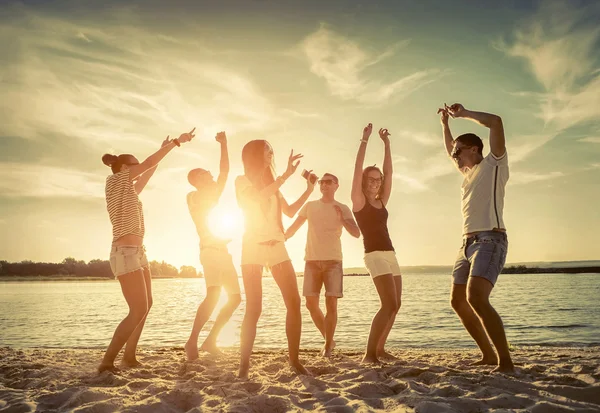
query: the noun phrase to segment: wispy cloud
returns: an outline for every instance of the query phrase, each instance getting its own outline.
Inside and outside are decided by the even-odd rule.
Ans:
[[[83,140],[91,145],[105,147],[109,142],[118,150],[134,143],[155,145],[156,137],[183,132],[185,128],[197,126],[201,136],[203,131],[212,139],[212,133],[225,125],[233,125],[229,130],[254,130],[279,124],[292,117],[304,116],[296,111],[290,112],[272,101],[251,78],[225,59],[215,59],[215,53],[198,43],[192,33],[177,39],[161,33],[159,28],[143,26],[140,18],[125,15],[121,11],[106,12],[102,19],[80,20],[52,17],[25,6],[12,8],[13,18],[1,20],[3,39],[18,39],[17,43],[4,42],[0,47],[0,80],[0,119],[4,134],[42,140],[52,135],[67,136]]]
[[[560,132],[576,125],[592,122],[597,122],[600,117],[600,77],[598,55],[598,42],[600,38],[600,28],[590,16],[600,16],[600,8],[598,3],[589,3],[583,8],[574,8],[572,2],[543,2],[537,14],[515,32],[512,40],[496,42],[496,47],[513,57],[524,59],[529,69],[544,89],[544,93],[524,94],[535,99],[538,105],[537,117],[544,121],[546,138],[542,140],[542,144],[556,137]]]
[[[431,183],[438,178],[454,173],[459,173],[447,156],[444,150],[434,152],[431,156],[421,160],[414,160],[402,163],[401,165],[395,167],[394,178],[400,181],[399,185],[394,185],[394,190],[407,193],[414,192],[422,192],[430,190]]]
[[[517,185],[521,185],[543,181],[553,180],[554,179],[565,176],[563,172],[556,171],[545,173],[525,172],[517,171],[513,171],[509,180],[509,184]]]
[[[0,191],[4,196],[13,197],[71,197],[104,198],[105,176],[70,169],[44,166],[36,166],[14,163],[0,163]]]
[[[411,131],[402,131],[398,134],[403,140],[407,139],[427,147],[433,147],[442,145],[442,140],[441,136],[436,135],[428,133],[419,132]]]
[[[600,143],[600,136],[596,136],[598,137],[588,137],[580,139],[579,138],[579,142],[592,143]]]
[[[441,72],[435,69],[420,70],[388,82],[385,82],[369,76],[365,73],[366,69],[394,56],[398,50],[409,45],[409,40],[400,41],[386,48],[383,52],[377,53],[368,51],[355,41],[338,34],[322,25],[319,29],[305,38],[301,45],[301,49],[309,63],[311,72],[325,80],[332,94],[346,100],[354,100],[369,105],[380,105],[385,103],[393,97],[400,98],[406,96],[439,77]]]

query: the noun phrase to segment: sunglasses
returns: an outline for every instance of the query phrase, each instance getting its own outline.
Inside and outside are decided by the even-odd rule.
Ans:
[[[331,185],[338,182],[336,182],[331,179],[327,179],[323,180],[319,180],[318,183],[321,185],[325,184],[326,185]]]
[[[382,179],[380,178],[373,178],[369,177],[368,176],[367,181],[369,184],[382,183]]]
[[[463,149],[467,149],[473,147],[471,146],[464,146],[460,147],[456,147],[451,156],[452,158],[457,159],[460,155]]]

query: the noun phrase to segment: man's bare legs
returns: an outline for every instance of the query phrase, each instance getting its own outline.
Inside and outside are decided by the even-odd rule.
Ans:
[[[331,357],[333,349],[334,349],[336,344],[333,338],[334,336],[337,324],[337,309],[338,297],[330,296],[326,296],[326,309],[327,311],[325,317],[325,347],[322,355],[325,357]]]
[[[201,350],[214,354],[220,354],[221,352],[217,346],[216,341],[219,334],[222,329],[229,320],[234,312],[241,302],[241,298],[240,294],[229,294],[228,300],[219,313],[212,328],[204,342],[201,346]]]
[[[377,350],[377,358],[397,359],[396,357],[385,351],[385,345],[390,332],[395,322],[397,314],[401,306],[402,286],[402,276],[394,276],[393,278],[395,286],[396,297],[397,303],[397,309],[393,314],[384,331],[378,343]]]
[[[203,327],[210,317],[214,310],[218,302],[220,295],[221,287],[212,286],[214,287],[208,287],[206,296],[199,306],[197,310],[190,336],[184,347],[188,361],[196,360],[199,356],[198,351],[198,337]]]
[[[380,300],[381,305],[372,322],[368,340],[366,352],[361,362],[370,363],[380,363],[377,354],[377,350],[378,344],[388,324],[392,318],[398,311],[397,292],[394,277],[390,273],[373,278]]]
[[[467,301],[482,321],[488,336],[492,341],[498,354],[498,365],[492,372],[514,373],[514,366],[510,354],[503,324],[501,318],[489,302],[489,297],[493,288],[493,284],[483,277],[470,276],[467,286]]]
[[[303,374],[308,375],[309,373],[299,360],[299,352],[302,324],[300,308],[301,303],[296,276],[292,263],[288,260],[274,266],[271,269],[274,278],[282,294],[286,308],[286,334],[288,342],[289,362],[292,368],[299,374]]]
[[[246,297],[246,308],[241,328],[240,345],[241,361],[240,359],[239,378],[248,378],[250,358],[256,334],[257,324],[262,311],[262,271],[263,267],[259,265],[241,265],[244,286]]]
[[[451,306],[459,317],[464,327],[475,341],[482,353],[482,359],[479,361],[472,364],[474,365],[496,365],[498,360],[480,319],[475,312],[467,300],[467,284],[452,284],[451,297]]]
[[[324,316],[319,304],[319,296],[306,296],[306,306],[309,311],[313,321],[325,340],[324,346],[321,352],[321,356],[330,357],[335,346],[335,342],[333,339],[337,323],[337,297],[332,297],[326,296],[326,304],[327,312]]]
[[[101,363],[98,368],[98,372],[109,371],[115,372],[117,370],[113,364],[119,352],[130,338],[139,324],[143,322],[149,310],[147,290],[144,271],[140,270],[122,275],[118,277],[124,297],[129,307],[129,313],[121,322],[117,327]]]

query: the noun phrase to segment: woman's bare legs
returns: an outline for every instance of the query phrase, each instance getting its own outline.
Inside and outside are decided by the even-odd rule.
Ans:
[[[116,371],[114,364],[115,359],[122,348],[130,339],[140,324],[142,324],[134,344],[137,344],[143,325],[145,319],[149,309],[148,302],[148,288],[146,285],[144,270],[140,270],[122,275],[118,277],[124,297],[129,307],[129,313],[121,322],[116,329],[98,370],[100,372],[107,370],[112,371]],[[132,350],[135,351],[135,346]]]
[[[300,308],[301,302],[297,284],[296,275],[291,262],[288,260],[276,265],[272,267],[273,276],[282,294],[286,308],[286,333],[288,342],[289,358],[290,364],[295,371],[300,374],[309,374],[305,367],[300,363],[299,356],[299,352],[302,323]]]
[[[241,356],[239,374],[239,378],[247,378],[249,369],[250,358],[256,334],[256,329],[258,321],[262,311],[262,271],[263,267],[259,265],[241,265],[244,286],[246,297],[246,309],[241,328],[240,347]]]
[[[393,279],[394,279],[396,295],[397,303],[397,311],[393,315],[379,341],[377,348],[377,357],[380,358],[397,359],[394,356],[386,352],[384,348],[388,337],[391,330],[395,322],[397,314],[401,306],[402,284],[402,276],[394,276]]]
[[[381,304],[380,308],[374,317],[372,322],[368,340],[366,352],[362,361],[368,363],[380,363],[377,354],[377,346],[388,325],[394,316],[398,312],[397,289],[392,274],[385,274],[373,278],[380,300]]]

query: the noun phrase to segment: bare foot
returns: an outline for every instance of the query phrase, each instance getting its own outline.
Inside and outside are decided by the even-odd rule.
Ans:
[[[186,353],[186,357],[188,361],[193,361],[199,358],[199,354],[197,344],[190,343],[189,341],[185,344],[184,348]]]
[[[499,363],[498,362],[497,358],[493,357],[482,357],[482,359],[481,360],[468,364],[471,366],[491,365],[496,365]]]
[[[378,360],[380,358],[390,360],[399,360],[399,358],[391,354],[384,350],[382,350],[377,352],[377,356]]]
[[[516,375],[516,371],[513,364],[512,363],[499,364],[496,368],[491,371],[491,373],[501,373],[511,375]]]
[[[221,355],[225,354],[216,346],[216,343],[209,343],[205,341],[201,346],[199,350],[204,351],[214,355]]]
[[[101,373],[105,371],[108,371],[114,374],[118,374],[120,371],[120,369],[119,369],[112,364],[101,364],[98,368],[98,373]]]
[[[362,360],[361,363],[370,364],[382,364],[382,363],[376,356],[372,356],[365,354],[365,355]]]
[[[297,361],[293,362],[291,360],[289,363],[291,368],[298,374],[301,375],[305,375],[312,376],[310,372],[299,362],[301,361]]]
[[[133,368],[140,367],[143,365],[136,359],[127,359],[123,358],[121,362],[121,365],[128,368]]]
[[[241,361],[240,366],[238,376],[240,379],[248,379],[249,369],[249,362],[246,363],[242,362]]]
[[[329,348],[327,345],[326,343],[319,354],[323,357],[327,357],[328,358],[332,356],[333,349],[336,347],[336,343],[333,339]]]

